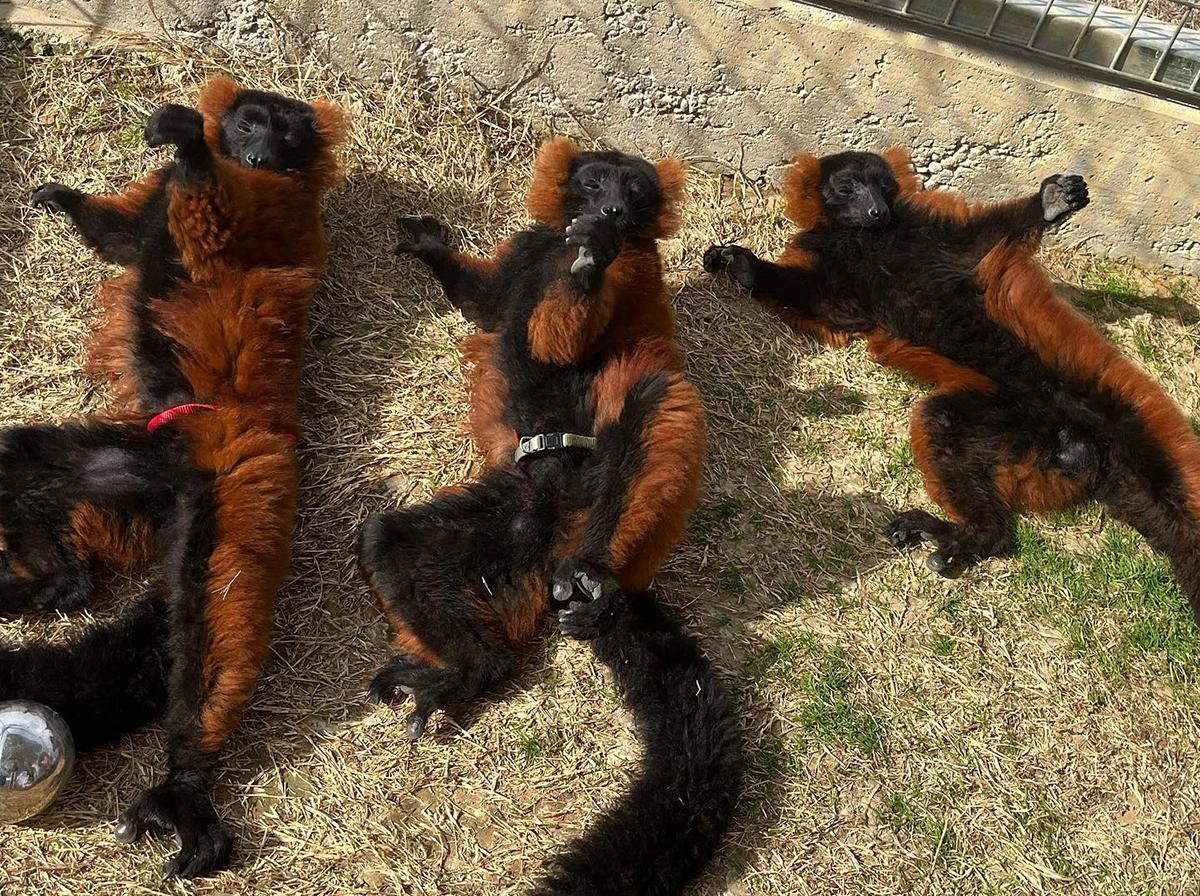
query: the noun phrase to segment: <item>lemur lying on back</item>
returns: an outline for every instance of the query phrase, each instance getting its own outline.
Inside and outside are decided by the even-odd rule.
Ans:
[[[1078,313],[1055,295],[1034,254],[1043,233],[1089,203],[1083,178],[1052,176],[1030,197],[996,204],[971,204],[952,193],[920,190],[906,152],[893,149],[883,156],[857,152],[798,157],[787,178],[788,215],[801,229],[777,263],[764,262],[740,246],[713,246],[705,255],[706,270],[727,273],[797,327],[839,343],[863,335],[875,360],[934,384],[936,392],[912,411],[912,451],[931,497],[953,518],[949,523],[919,509],[900,514],[887,531],[897,546],[928,539],[936,546],[928,565],[941,573],[958,560],[1002,554],[1015,549],[1014,513],[1060,511],[1092,496],[1169,556],[1194,612],[1200,613],[1200,446],[1186,419],[1157,383],[1124,357]]]
[[[399,249],[423,260],[442,284],[450,301],[480,330],[462,349],[472,366],[470,426],[488,467],[477,481],[448,489],[425,504],[371,516],[363,527],[359,553],[363,573],[396,631],[397,655],[376,677],[371,691],[383,700],[410,693],[416,701],[407,729],[417,739],[435,709],[475,698],[507,677],[553,606],[564,635],[590,640],[598,658],[611,669],[637,720],[646,749],[642,773],[630,792],[564,855],[538,894],[678,894],[711,854],[728,822],[738,787],[738,744],[725,690],[680,627],[657,609],[647,589],[683,531],[700,483],[705,421],[699,399],[682,372],[656,242],[676,228],[684,173],[673,159],[656,165],[617,152],[584,152],[562,139],[542,148],[527,203],[538,225],[511,238],[489,259],[470,258],[450,248],[447,230],[433,218],[403,219],[408,238]]]
[[[339,111],[325,103],[309,104],[216,79],[200,95],[200,112],[174,104],[157,110],[145,128],[150,146],[175,145],[175,161],[118,195],[90,196],[56,183],[36,190],[32,203],[67,215],[87,244],[128,271],[100,288],[106,316],[89,349],[89,366],[110,379],[114,399],[104,412],[71,424],[18,426],[0,432],[0,613],[78,609],[91,595],[96,574],[151,563],[157,567],[152,591],[112,624],[97,627],[65,645],[27,644],[0,652],[0,700],[21,697],[46,702],[65,717],[81,747],[109,740],[159,717],[165,707],[169,762],[165,780],[142,793],[118,821],[117,836],[129,842],[150,828],[177,835],[180,851],[165,867],[166,876],[196,877],[226,863],[232,839],[213,808],[210,793],[214,766],[253,689],[268,648],[274,596],[288,574],[297,485],[295,442],[299,424],[296,402],[309,301],[326,258],[318,199],[335,174],[333,151],[343,129]]]

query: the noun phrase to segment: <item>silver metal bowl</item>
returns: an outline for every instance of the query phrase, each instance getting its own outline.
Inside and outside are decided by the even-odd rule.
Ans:
[[[17,823],[36,815],[52,803],[70,776],[75,763],[75,749],[72,734],[66,722],[53,710],[41,704],[24,700],[0,702],[0,825]]]

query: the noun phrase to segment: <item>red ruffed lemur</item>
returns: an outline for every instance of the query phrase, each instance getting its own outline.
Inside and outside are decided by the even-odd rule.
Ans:
[[[1035,254],[1043,233],[1089,203],[1087,186],[1079,176],[1051,176],[1030,197],[993,204],[973,204],[953,193],[921,190],[906,151],[894,148],[882,156],[860,152],[798,157],[787,176],[788,217],[801,229],[776,263],[765,262],[739,246],[712,246],[703,259],[707,271],[727,273],[794,325],[838,345],[863,336],[875,360],[933,384],[936,392],[913,408],[911,423],[912,450],[930,496],[952,519],[948,522],[920,509],[901,513],[886,532],[897,547],[925,540],[936,546],[927,564],[940,574],[959,561],[1008,553],[1016,548],[1014,514],[1054,512],[1094,497],[1114,517],[1133,526],[1169,558],[1195,613],[1200,613],[1200,445],[1182,413],[1152,378],[1124,357],[1087,320],[1056,295]]]
[[[168,765],[165,780],[142,793],[118,819],[117,838],[127,842],[155,829],[175,833],[180,849],[164,868],[166,876],[195,877],[219,869],[230,856],[231,838],[210,800],[212,769],[253,690],[267,652],[274,598],[288,573],[297,489],[297,394],[309,303],[327,255],[318,202],[337,172],[333,153],[344,128],[339,110],[324,102],[309,104],[216,79],[204,87],[197,110],[168,104],[151,116],[144,133],[150,146],[174,145],[175,161],[119,194],[91,196],[53,182],[37,189],[31,203],[67,215],[88,246],[127,272],[101,285],[104,319],[89,348],[89,367],[109,380],[113,399],[105,411],[72,424],[16,426],[0,432],[0,613],[73,610],[85,603],[103,572],[145,564],[156,566],[149,593],[112,623],[83,632],[68,644],[25,644],[0,651],[0,699],[27,697],[48,704],[65,717],[81,747],[107,741],[165,714]]]
[[[462,346],[469,367],[470,429],[486,461],[482,476],[417,506],[371,515],[362,528],[359,551],[361,569],[395,631],[396,656],[375,676],[371,693],[382,701],[413,695],[408,735],[418,739],[435,709],[471,700],[506,678],[552,608],[564,635],[590,641],[597,657],[611,670],[634,715],[646,749],[642,772],[627,795],[564,854],[536,894],[677,894],[710,857],[729,819],[738,790],[739,741],[725,689],[681,627],[658,610],[649,591],[654,575],[683,533],[700,484],[704,436],[704,412],[679,355],[656,240],[674,232],[685,179],[681,164],[670,158],[655,165],[620,152],[584,152],[560,138],[542,147],[526,204],[537,225],[507,240],[490,259],[468,257],[451,248],[448,230],[432,217],[401,219],[407,238],[397,251],[420,258],[440,281],[450,302],[480,330]]]

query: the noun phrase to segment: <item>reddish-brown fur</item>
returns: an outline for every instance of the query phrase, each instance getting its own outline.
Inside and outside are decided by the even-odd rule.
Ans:
[[[88,502],[81,502],[74,507],[70,515],[70,525],[67,540],[81,562],[105,570],[139,569],[150,563],[154,556],[154,529],[147,518],[124,513]]]
[[[504,411],[509,392],[507,380],[491,359],[499,336],[493,333],[479,332],[464,339],[460,347],[461,353],[466,369],[468,391],[471,397],[469,416],[470,429],[477,446],[489,466],[503,465],[511,458],[518,444],[518,434],[504,421]]]
[[[173,299],[155,304],[153,310],[160,329],[177,342],[181,368],[200,401],[216,405],[216,411],[188,416],[172,424],[188,437],[197,467],[214,473],[217,536],[210,562],[206,611],[209,631],[203,678],[208,687],[200,713],[204,750],[216,750],[229,736],[251,692],[267,652],[274,598],[288,575],[298,479],[293,440],[300,422],[296,404],[309,300],[316,283],[315,271],[290,268],[217,271],[209,284],[184,287]]]
[[[978,267],[979,279],[985,286],[985,304],[991,317],[1009,329],[1036,352],[1046,366],[1067,376],[1096,379],[1099,385],[1122,397],[1139,415],[1149,433],[1176,466],[1184,482],[1192,515],[1200,520],[1200,447],[1187,419],[1156,382],[1106,340],[1078,312],[1055,294],[1042,268],[1025,248],[1001,243],[986,256]]]
[[[199,402],[216,405],[217,410],[180,418],[169,425],[188,436],[196,466],[215,475],[216,545],[210,558],[207,602],[208,644],[204,647],[201,703],[199,713],[200,749],[214,753],[227,740],[253,688],[266,655],[275,595],[288,576],[298,477],[293,444],[301,426],[296,403],[309,302],[327,254],[319,210],[320,196],[336,176],[335,150],[346,129],[341,112],[326,101],[313,103],[321,144],[316,163],[302,174],[249,169],[222,155],[218,137],[220,120],[240,90],[230,79],[217,78],[206,86],[199,100],[207,141],[215,155],[215,176],[197,186],[173,183],[169,186],[168,225],[191,281],[151,303],[150,313],[157,328],[176,342],[180,367]],[[109,416],[145,418],[163,408],[137,408],[132,334],[135,323],[134,274],[125,274],[101,285],[105,324],[92,341],[88,368],[107,377],[115,388]],[[138,544],[125,544],[128,535],[109,529],[84,507],[77,512],[74,536],[79,552],[121,559],[137,554]],[[144,202],[158,174],[119,195],[92,199],[130,210]]]
[[[608,558],[621,586],[629,590],[645,590],[682,533],[697,498],[704,447],[704,414],[700,399],[683,375],[683,364],[674,343],[674,323],[655,240],[673,234],[680,224],[679,207],[685,187],[684,167],[675,159],[665,159],[655,166],[663,199],[662,211],[647,233],[627,242],[606,271],[600,294],[584,300],[571,295],[563,281],[554,283],[532,312],[527,325],[531,354],[540,361],[565,366],[598,359],[599,368],[589,396],[595,409],[595,432],[619,418],[628,393],[643,375],[665,373],[670,379],[666,396],[643,436],[644,465],[629,486],[624,509],[608,548]],[[470,429],[488,467],[510,465],[519,436],[503,418],[510,387],[493,359],[500,342],[495,333],[479,333],[465,339],[461,347],[471,400]],[[539,153],[525,206],[538,222],[565,228],[563,208],[571,165],[580,150],[566,138],[548,142]],[[548,603],[549,582],[534,574],[521,583],[521,598],[513,603],[508,617],[495,620],[495,625],[514,645],[528,641]],[[589,517],[583,511],[560,536],[552,559],[561,559],[577,551]],[[512,250],[507,242],[488,260],[459,257],[459,261],[490,271]]]
[[[1034,349],[1050,369],[1084,379],[1096,376],[1138,409],[1145,423],[1182,471],[1192,499],[1192,510],[1200,516],[1200,456],[1187,421],[1155,382],[1124,357],[1069,305],[1058,298],[1032,252],[1035,246],[1005,242],[992,249],[976,268],[989,315]],[[999,387],[991,380],[936,353],[880,331],[865,333],[873,359],[936,386],[939,393],[960,389],[993,392]],[[1050,513],[1079,501],[1087,485],[1050,469],[1032,456],[1001,465],[995,483],[1011,509]],[[945,220],[965,224],[992,204],[971,202],[956,193],[923,190],[906,149],[895,147],[884,152],[904,199]],[[819,160],[813,155],[798,156],[785,181],[789,216],[803,231],[826,223],[821,209]],[[911,431],[913,453],[931,498],[954,519],[961,519],[937,473],[918,404],[913,413]],[[816,261],[793,247],[779,263],[811,270]],[[847,341],[858,334],[839,334]],[[801,318],[801,329],[813,323]]]

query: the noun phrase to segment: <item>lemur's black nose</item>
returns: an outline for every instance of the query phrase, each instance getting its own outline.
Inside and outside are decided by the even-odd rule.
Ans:
[[[878,220],[883,217],[883,210],[879,207],[875,206],[870,208],[868,212],[868,216],[872,219]]]
[[[607,205],[609,206],[603,206],[601,210],[604,215],[610,217],[620,217],[624,212],[624,208],[620,206]]]
[[[258,154],[250,153],[245,156],[245,160],[248,166],[252,168],[256,168],[261,166],[263,160]]]

